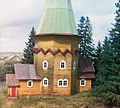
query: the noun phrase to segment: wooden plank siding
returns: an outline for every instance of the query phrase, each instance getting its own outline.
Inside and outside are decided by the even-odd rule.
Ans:
[[[31,87],[27,87],[27,80],[19,80],[19,87],[15,87],[17,88],[17,96],[26,95],[57,95],[68,96],[72,94],[75,94],[79,92],[83,92],[87,91],[91,89],[91,79],[86,79],[86,86],[80,86],[80,78],[79,81],[77,77],[78,69],[78,59],[79,55],[73,54],[73,55],[68,52],[66,55],[62,55],[60,52],[55,55],[53,55],[50,53],[49,52],[45,55],[41,52],[37,53],[39,54],[34,54],[34,62],[37,74],[38,75],[42,78],[42,80],[33,80],[33,86]],[[63,52],[67,49],[71,51],[74,50],[76,50],[78,47],[78,39],[77,37],[59,36],[42,36],[38,37],[35,37],[35,48],[41,49],[39,48],[41,48],[45,50],[45,51],[49,49],[50,49],[55,52],[58,48],[59,49]],[[68,81],[68,86],[66,87],[58,87],[58,80],[61,79],[67,79]],[[66,68],[62,70],[61,68],[60,70],[60,64],[61,60],[64,60],[66,63]],[[43,69],[43,62],[45,59],[48,63],[48,67],[47,69]],[[44,87],[43,84],[43,80],[45,78],[49,79],[48,80],[48,86]],[[8,97],[11,96],[11,87],[8,87]],[[73,61],[77,62],[76,63],[76,69],[73,69]]]
[[[25,80],[23,81],[19,81],[20,87],[19,91],[18,89],[19,95],[19,96],[24,95],[36,95],[41,93],[40,84],[41,86],[40,82],[41,83],[40,81],[33,81],[33,87],[27,87],[27,81]]]
[[[77,80],[77,84],[78,84],[77,88],[78,92],[86,92],[90,90],[91,88],[91,79],[86,79],[86,86],[80,86],[80,80]]]
[[[46,95],[44,94],[49,95],[49,94],[52,95],[71,95],[71,87],[75,89],[74,91],[76,92],[76,88],[73,87],[76,86],[77,72],[77,67],[74,73],[72,69],[72,67],[73,60],[77,61],[76,62],[76,66],[78,63],[77,64],[78,58],[79,57],[74,55],[74,56],[69,53],[68,53],[64,56],[60,53],[59,53],[54,56],[53,55],[49,53],[45,55],[44,56],[41,52],[37,54],[34,54],[34,62],[36,66],[37,73],[42,79],[46,77],[49,81],[48,83],[48,87],[45,87],[41,86],[41,94]],[[78,47],[78,40],[69,36],[41,36],[39,37],[35,37],[35,48],[39,48],[38,49],[42,48],[46,51],[47,49],[51,49],[53,51],[57,51],[55,50],[59,49],[62,51],[66,51],[64,50],[69,49],[70,51],[74,49],[75,51]],[[61,79],[68,79],[68,87],[58,87],[58,80]],[[45,59],[46,60],[48,61],[48,68],[47,70],[43,70],[42,67],[42,63]],[[60,68],[60,62],[61,60],[65,60],[66,62],[66,69],[62,70]],[[74,79],[72,84],[71,86],[71,83],[72,79]]]

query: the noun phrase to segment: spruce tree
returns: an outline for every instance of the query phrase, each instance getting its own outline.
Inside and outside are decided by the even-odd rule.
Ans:
[[[92,26],[90,22],[89,17],[86,17],[86,18],[82,16],[78,25],[78,35],[82,36],[83,38],[79,40],[79,49],[81,53],[81,56],[84,57],[92,57],[94,54],[94,46],[92,36]]]
[[[98,65],[100,58],[100,56],[102,52],[102,46],[100,41],[99,41],[97,46],[95,50],[94,59],[93,58],[94,62],[95,73],[94,71],[95,77],[98,73],[98,71],[99,65]],[[93,86],[95,86],[95,83],[96,79],[93,79]]]
[[[33,27],[30,33],[28,40],[28,42],[25,42],[26,46],[26,48],[24,48],[24,54],[23,52],[24,57],[22,61],[23,64],[33,64],[34,62],[32,50],[34,48],[35,44],[34,38],[32,37],[36,34],[35,33],[34,27]]]
[[[92,94],[102,97],[102,101],[106,102],[105,103],[105,104],[112,105],[120,106],[120,74],[120,2],[119,2],[115,4],[117,8],[116,13],[115,20],[115,24],[112,24],[113,26],[111,30],[109,32],[109,38],[106,37],[103,46],[103,50],[101,54],[100,55],[100,59],[98,65],[98,74],[96,76],[96,83],[95,81],[96,87],[93,89]]]
[[[103,43],[103,50],[101,54],[99,55],[98,68],[98,74],[96,76],[96,85],[99,86],[103,85],[106,80],[107,82],[108,76],[109,74],[110,76],[110,71],[111,73],[110,68],[112,64],[112,58],[113,60],[110,46],[110,42],[108,38],[109,37],[105,37],[105,39]]]
[[[98,72],[98,67],[99,69],[98,64],[98,63],[100,59],[100,56],[102,52],[102,46],[100,41],[98,41],[98,44],[95,50],[94,61],[95,74],[95,76]]]
[[[116,13],[115,20],[115,24],[113,24],[113,27],[110,31],[110,35],[109,33],[110,37],[111,47],[113,54],[113,58],[114,62],[113,60],[112,71],[114,72],[114,76],[111,77],[111,80],[116,81],[115,86],[116,86],[116,90],[115,93],[120,95],[120,0],[119,2],[115,4],[117,8]]]

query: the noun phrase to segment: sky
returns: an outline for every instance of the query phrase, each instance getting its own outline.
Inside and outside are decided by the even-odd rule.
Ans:
[[[44,6],[45,0],[0,0],[0,52],[23,52],[23,49],[26,47],[25,42],[29,41],[28,40],[28,37],[33,26],[35,27],[35,31],[36,30],[39,23],[41,14]],[[116,10],[115,3],[119,0],[71,0],[75,18],[77,24],[81,16],[87,17],[85,16],[88,16],[89,17],[93,27],[93,39],[96,45],[99,40],[102,41],[103,41],[105,36],[108,34],[108,30],[110,30],[112,26],[111,27],[111,23],[114,23],[115,11]]]

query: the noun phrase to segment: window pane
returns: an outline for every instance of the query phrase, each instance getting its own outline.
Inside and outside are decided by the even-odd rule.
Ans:
[[[47,80],[44,80],[44,85],[47,85]]]
[[[31,86],[31,82],[30,83],[29,81],[28,86]]]
[[[83,78],[81,81],[80,79],[80,84],[81,86],[85,86],[86,84],[85,85],[86,82]]]
[[[63,85],[66,86],[67,86],[67,81],[64,81]]]
[[[62,81],[59,81],[59,86],[62,86]]]
[[[84,85],[84,80],[82,80],[81,83],[81,85]]]
[[[64,68],[64,62],[61,63],[61,68]]]
[[[44,68],[47,68],[47,64],[48,63],[44,62]]]
[[[43,69],[47,69],[48,67],[48,63],[45,59],[43,62]]]

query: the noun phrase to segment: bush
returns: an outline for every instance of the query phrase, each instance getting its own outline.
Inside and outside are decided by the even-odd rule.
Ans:
[[[0,81],[4,81],[5,79],[6,74],[14,74],[14,64],[17,64],[19,62],[15,61],[5,61],[5,62],[0,64]]]
[[[114,93],[109,91],[104,91],[104,89],[101,89],[101,90],[98,88],[93,88],[91,91],[91,96],[96,98],[91,98],[91,103],[99,103],[109,106],[120,106],[120,95]]]

